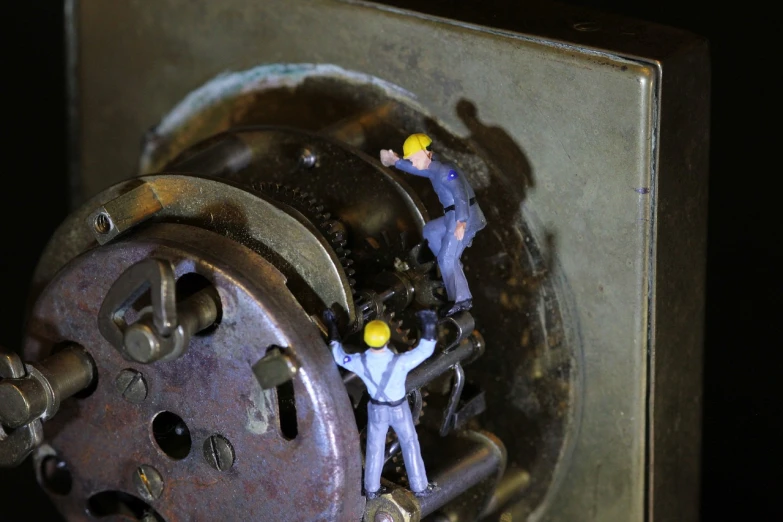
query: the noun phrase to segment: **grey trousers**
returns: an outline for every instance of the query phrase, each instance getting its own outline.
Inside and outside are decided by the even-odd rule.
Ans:
[[[390,426],[394,429],[401,446],[406,470],[410,487],[413,492],[423,491],[427,487],[428,483],[417,434],[413,423],[411,411],[407,399],[402,404],[395,406],[377,405],[372,403],[368,403],[368,419],[364,483],[366,493],[380,490],[380,478],[384,463],[385,443],[388,430]]]
[[[461,302],[472,298],[460,259],[465,248],[470,246],[475,235],[486,226],[486,219],[477,205],[472,205],[473,212],[467,223],[465,234],[462,240],[457,240],[454,236],[456,222],[453,211],[449,211],[443,216],[426,223],[423,230],[423,236],[427,240],[432,253],[436,256],[447,293],[448,299],[455,302]]]

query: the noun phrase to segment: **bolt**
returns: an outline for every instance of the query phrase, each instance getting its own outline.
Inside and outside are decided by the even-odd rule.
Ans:
[[[142,465],[135,471],[133,480],[139,495],[148,501],[153,501],[158,499],[162,494],[164,487],[163,479],[158,471],[150,465]]]
[[[315,166],[317,159],[317,155],[312,150],[308,148],[303,148],[300,154],[300,162],[302,166],[309,169]]]
[[[118,392],[120,392],[125,399],[132,403],[138,404],[144,401],[147,396],[148,390],[146,381],[141,373],[132,369],[125,369],[118,374],[115,380],[115,386]]]
[[[210,466],[219,471],[226,471],[233,466],[235,459],[235,454],[231,443],[225,437],[215,434],[206,439],[203,446],[203,454],[205,459]]]
[[[266,352],[265,356],[253,365],[252,370],[262,389],[272,389],[291,380],[296,374],[298,370],[298,365],[294,359],[284,352],[278,347],[273,346]]]

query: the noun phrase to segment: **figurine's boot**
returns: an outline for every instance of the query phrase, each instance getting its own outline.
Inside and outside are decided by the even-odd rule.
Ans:
[[[414,496],[421,498],[426,497],[430,495],[435,491],[439,489],[437,483],[431,481],[426,488],[420,491],[414,491]]]
[[[470,310],[472,307],[472,299],[468,299],[463,301],[457,302],[449,309],[445,312],[445,316],[448,317],[460,312]]]
[[[369,492],[365,492],[365,497],[369,500],[375,499],[384,494],[388,491],[386,487],[382,486],[378,489],[379,490]]]

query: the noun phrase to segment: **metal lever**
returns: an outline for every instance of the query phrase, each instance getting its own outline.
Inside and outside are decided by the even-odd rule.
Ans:
[[[475,320],[471,314],[467,311],[463,311],[440,320],[439,324],[446,332],[447,343],[443,350],[445,352],[450,352],[456,348],[463,340],[468,338],[475,330]]]
[[[20,464],[43,439],[42,422],[52,417],[59,409],[61,401],[88,387],[94,381],[95,369],[91,358],[80,346],[70,345],[37,363],[24,364],[16,353],[1,351],[0,359],[0,467],[11,467]]]
[[[98,326],[103,336],[128,359],[141,363],[172,360],[183,354],[194,334],[214,324],[219,312],[219,300],[213,288],[201,290],[180,303],[176,302],[176,285],[173,267],[169,261],[149,258],[130,267],[113,284],[103,302],[99,313]],[[125,313],[148,289],[151,294],[152,306],[140,311],[141,318],[129,326],[125,320]]]

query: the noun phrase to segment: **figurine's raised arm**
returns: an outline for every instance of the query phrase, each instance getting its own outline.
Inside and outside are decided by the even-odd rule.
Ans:
[[[323,312],[323,319],[328,331],[329,344],[331,349],[332,355],[336,363],[344,368],[354,372],[356,371],[358,363],[357,359],[345,352],[341,341],[335,315],[332,310],[328,309]]]
[[[390,149],[388,150],[384,149],[380,151],[380,160],[383,165],[387,167],[394,166],[396,162],[400,160],[399,156]]]
[[[428,170],[421,170],[415,166],[410,160],[404,159],[398,159],[394,165],[398,169],[410,174],[422,177],[430,178],[430,174]]]
[[[421,337],[416,347],[409,351],[399,355],[400,362],[406,370],[411,370],[416,367],[433,354],[437,341],[436,333],[437,323],[437,314],[431,310],[420,310],[416,315],[421,325]]]

